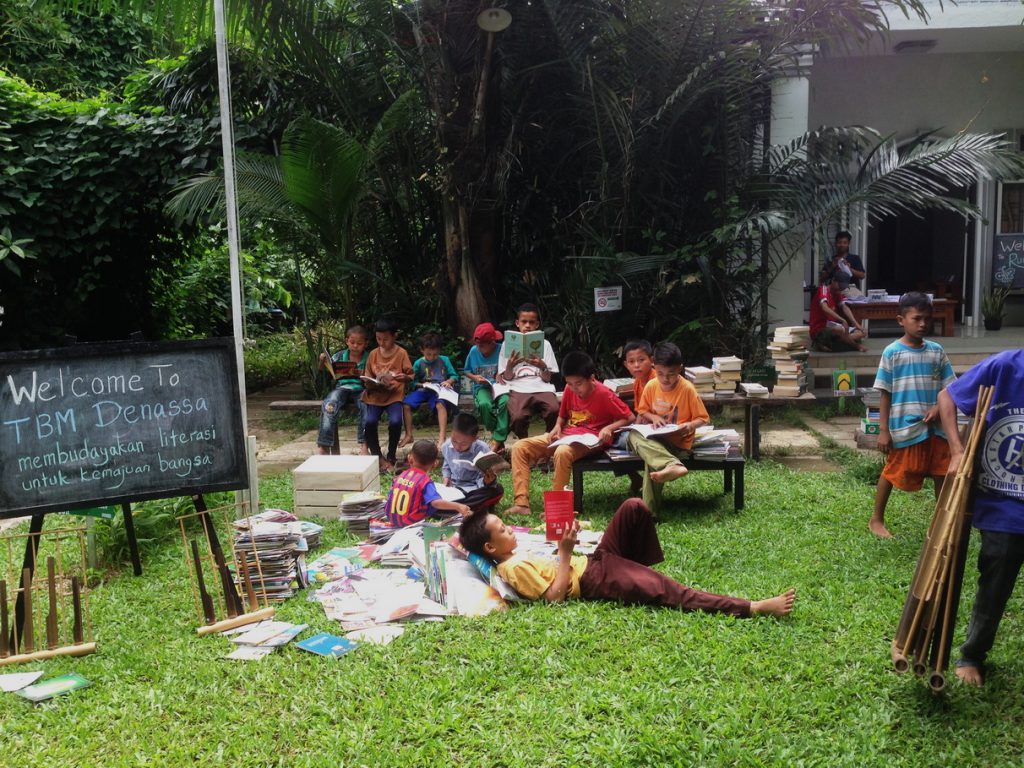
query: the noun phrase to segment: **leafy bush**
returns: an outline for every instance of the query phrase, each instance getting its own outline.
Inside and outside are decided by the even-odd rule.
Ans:
[[[246,387],[249,391],[257,390],[279,383],[301,377],[306,360],[305,341],[299,332],[273,334],[245,340],[245,361]]]
[[[188,496],[143,502],[132,508],[132,515],[136,537],[141,552],[167,541],[172,538],[176,529],[175,522],[177,517],[190,511],[191,501]],[[111,520],[97,520],[94,529],[99,567],[115,568],[130,561],[130,550],[123,515],[119,513]]]

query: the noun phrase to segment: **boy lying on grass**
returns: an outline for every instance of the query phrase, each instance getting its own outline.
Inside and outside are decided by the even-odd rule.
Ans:
[[[784,616],[791,612],[795,597],[794,589],[769,599],[755,601],[703,592],[686,586],[649,567],[663,561],[664,557],[657,535],[654,518],[645,504],[637,499],[628,499],[618,508],[594,553],[588,556],[572,556],[580,524],[575,522],[558,543],[558,559],[516,554],[517,538],[496,515],[481,511],[468,516],[461,525],[459,539],[468,551],[490,559],[496,563],[498,574],[525,599],[558,602],[569,598],[674,607],[687,610],[725,613],[744,618],[756,615]]]

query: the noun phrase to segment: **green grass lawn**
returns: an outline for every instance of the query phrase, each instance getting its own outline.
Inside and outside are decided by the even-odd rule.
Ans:
[[[201,764],[243,766],[852,765],[1005,765],[1018,762],[1024,713],[1024,661],[1018,600],[1013,600],[995,649],[990,684],[980,692],[951,684],[945,698],[937,699],[913,676],[896,676],[889,661],[889,646],[932,507],[930,495],[894,493],[888,517],[897,539],[878,542],[865,531],[874,488],[848,474],[801,474],[767,462],[747,468],[747,508],[735,515],[715,473],[696,473],[675,485],[659,530],[668,558],[662,569],[688,584],[715,591],[762,598],[795,585],[799,598],[792,618],[751,620],[591,603],[519,606],[500,615],[409,626],[405,635],[387,647],[362,646],[337,662],[288,647],[259,662],[226,662],[227,639],[198,637],[180,546],[173,538],[144,554],[145,576],[118,575],[93,593],[93,615],[99,654],[23,666],[55,675],[75,670],[91,680],[93,687],[35,707],[11,694],[0,695],[0,765],[116,766]],[[628,488],[628,480],[592,475],[587,480],[588,517],[602,527]],[[308,622],[315,631],[337,629],[320,608],[300,595],[278,609],[283,620]],[[263,481],[265,502],[289,507],[290,479],[284,475]],[[956,642],[961,643],[975,577],[972,553]],[[348,541],[343,528],[329,524],[324,544]],[[535,495],[550,481],[535,475]]]

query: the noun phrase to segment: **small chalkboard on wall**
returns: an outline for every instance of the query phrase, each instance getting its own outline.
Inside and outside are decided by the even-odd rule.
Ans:
[[[996,235],[994,239],[992,266],[992,286],[1000,286],[1013,289],[1024,289],[1024,233]]]
[[[65,348],[0,354],[0,518],[36,513],[245,488],[247,479],[234,348],[231,338],[181,342],[83,344]]]

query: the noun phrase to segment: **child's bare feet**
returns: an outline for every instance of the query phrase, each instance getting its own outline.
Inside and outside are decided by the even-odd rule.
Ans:
[[[682,463],[673,463],[661,470],[649,473],[652,480],[658,483],[665,483],[684,476],[688,474],[688,470]]]
[[[761,600],[751,602],[751,615],[768,615],[777,617],[781,617],[789,614],[792,610],[795,599],[795,589],[791,588],[786,592],[772,598]]]
[[[970,665],[968,666],[957,666],[955,670],[956,676],[963,684],[981,688],[983,684],[983,676],[980,668],[976,666]]]
[[[382,459],[379,462],[379,473],[389,473],[394,471],[394,465],[390,462],[386,460]]]
[[[328,447],[317,445],[317,455],[330,455],[330,447]]]
[[[402,436],[398,444],[398,448],[409,445],[413,443],[413,437],[411,433],[405,432]]]
[[[530,515],[531,511],[529,507],[524,505],[514,505],[505,510],[505,514],[517,516],[523,516]]]
[[[360,447],[359,454],[362,455],[369,455],[370,453],[368,448],[366,444],[361,442]]]
[[[893,538],[892,534],[887,529],[883,520],[879,520],[873,517],[869,522],[869,530],[876,536],[880,538],[887,539]]]

